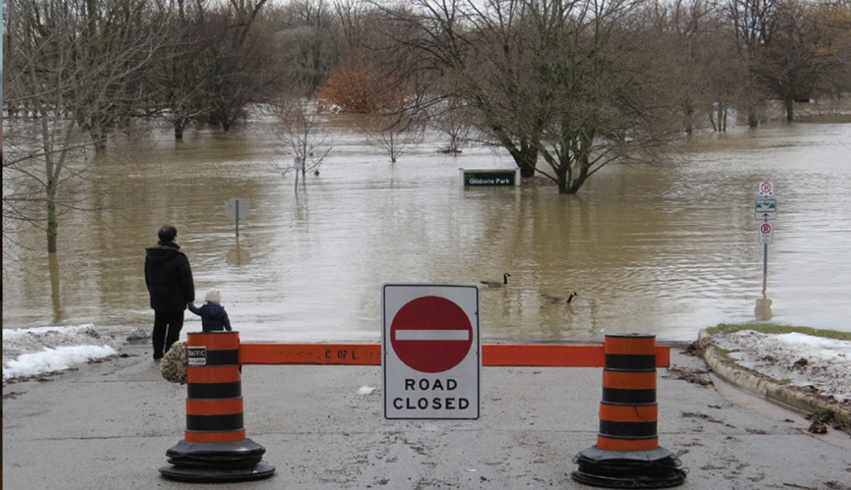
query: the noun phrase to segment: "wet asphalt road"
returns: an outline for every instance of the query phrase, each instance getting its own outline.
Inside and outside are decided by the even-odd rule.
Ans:
[[[404,421],[383,419],[382,368],[339,366],[244,366],[242,376],[246,436],[266,449],[263,460],[277,469],[270,479],[220,484],[178,482],[162,478],[158,468],[168,466],[165,453],[184,437],[186,387],[163,380],[146,346],[132,345],[124,348],[125,356],[48,378],[12,384],[3,388],[3,488],[8,490],[193,488],[288,489],[391,489],[486,488],[495,489],[592,488],[571,479],[574,455],[596,444],[602,371],[590,368],[482,368],[481,419],[469,421]],[[805,432],[810,422],[788,411],[759,409],[759,403],[734,392],[685,380],[708,380],[703,360],[687,355],[675,346],[672,350],[672,370],[658,370],[659,444],[681,459],[687,477],[681,489],[851,489],[851,438],[841,432],[818,437]],[[369,394],[359,394],[361,387],[376,388]]]

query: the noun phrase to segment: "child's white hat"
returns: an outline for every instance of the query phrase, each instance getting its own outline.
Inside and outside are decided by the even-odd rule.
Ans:
[[[211,289],[206,292],[205,301],[218,304],[221,302],[221,295],[219,289]]]

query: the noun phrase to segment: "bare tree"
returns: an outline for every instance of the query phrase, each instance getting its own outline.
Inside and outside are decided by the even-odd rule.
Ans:
[[[304,178],[308,172],[318,175],[320,167],[333,148],[330,137],[323,126],[317,113],[315,102],[302,99],[286,99],[276,104],[275,108],[279,123],[275,126],[274,130],[285,154],[292,155],[292,165],[288,162],[276,162],[272,164],[274,170],[283,176],[293,173],[295,177],[295,186],[297,186],[299,174],[303,177],[303,185],[307,185]]]
[[[282,84],[290,95],[293,87],[298,87],[305,92],[299,95],[310,98],[324,81],[337,61],[340,48],[339,26],[335,19],[334,11],[326,0],[312,1],[298,0],[282,6],[270,5],[258,26],[269,33],[275,49],[279,54],[279,62],[286,68]]]
[[[664,92],[669,74],[659,68],[656,54],[661,47],[648,30],[643,30],[633,20],[641,1],[618,0],[607,2],[554,0],[455,0],[451,1],[417,0],[421,33],[407,44],[432,60],[432,64],[444,74],[444,86],[454,86],[453,95],[461,98],[478,111],[478,126],[508,150],[525,177],[535,172],[556,182],[560,193],[575,194],[592,175],[611,162],[644,161],[654,157],[674,133],[670,125],[673,103]],[[549,168],[538,167],[538,154]]]
[[[411,117],[410,113],[402,112],[369,117],[369,132],[368,141],[372,144],[382,148],[390,159],[391,163],[396,163],[399,157],[414,145],[422,141],[423,137],[423,125]]]
[[[185,128],[193,121],[203,120],[210,114],[212,105],[206,102],[204,88],[205,84],[204,73],[206,47],[214,43],[219,34],[207,28],[203,3],[193,3],[186,0],[176,0],[176,2],[161,5],[164,20],[170,31],[164,48],[161,54],[147,71],[145,79],[145,87],[150,96],[150,112],[161,117],[172,126],[175,139],[182,140]]]
[[[676,0],[672,2],[658,1],[648,4],[640,18],[647,29],[652,29],[667,48],[657,53],[660,68],[669,73],[671,82],[666,88],[668,94],[673,100],[686,135],[691,135],[695,129],[706,122],[706,117],[712,110],[714,100],[711,85],[716,74],[709,70],[712,59],[710,54],[718,44],[717,15],[708,0]]]
[[[97,152],[105,152],[108,135],[115,129],[127,127],[130,121],[144,106],[145,97],[142,87],[145,70],[155,58],[155,54],[167,39],[159,12],[153,9],[150,0],[116,0],[101,2],[74,0],[70,2],[49,2],[42,8],[43,16],[35,21],[49,30],[54,19],[63,18],[74,19],[76,30],[73,39],[66,37],[62,50],[53,54],[60,56],[66,55],[74,58],[75,79],[77,83],[70,98],[73,102],[68,108],[79,126],[88,133]],[[31,0],[21,0],[25,4]],[[34,2],[41,5],[45,2]]]
[[[268,32],[250,30],[251,25],[232,24],[245,16],[245,22],[254,22],[255,17],[250,14],[261,7],[264,2],[259,2],[254,9],[245,10],[206,12],[204,28],[215,36],[206,35],[202,37],[210,41],[205,45],[201,58],[202,64],[199,68],[204,82],[202,86],[204,102],[209,106],[207,120],[227,131],[246,118],[249,105],[272,101],[279,90],[278,83],[283,80],[281,73],[282,64],[278,62],[279,55]]]
[[[775,15],[778,5],[778,0],[729,0],[726,7],[728,17],[733,26],[739,55],[749,70],[749,79],[743,86],[743,96],[740,102],[746,107],[748,126],[757,127],[760,122],[760,112],[765,102],[767,95],[757,82],[762,46],[769,42],[774,31]]]
[[[334,0],[334,10],[339,26],[341,40],[340,41],[342,51],[349,53],[354,53],[361,52],[369,43],[369,26],[366,21],[374,10],[368,0]]]
[[[841,2],[811,3],[789,0],[729,0],[726,6],[727,17],[734,28],[740,54],[746,61],[751,78],[746,86],[750,91],[747,103],[749,126],[757,126],[760,120],[759,108],[765,99],[779,100],[783,104],[786,121],[793,121],[795,116],[795,103],[808,101],[838,73],[847,72],[847,57],[837,56],[842,50],[837,50],[848,36],[848,4]]]
[[[825,42],[822,46],[821,54],[828,60],[816,86],[818,96],[832,99],[833,103],[838,103],[845,93],[851,92],[851,0],[842,0],[844,1],[820,3],[814,6],[815,10],[810,20],[826,33]]]
[[[795,114],[795,104],[799,102],[808,102],[815,97],[821,79],[831,72],[838,62],[831,47],[836,41],[830,28],[819,21],[822,7],[816,4],[784,1],[776,13],[775,33],[763,50],[761,74],[761,80],[768,88],[774,96],[783,102],[786,122],[794,121]]]
[[[4,71],[6,104],[23,109],[28,117],[15,120],[4,137],[3,177],[13,183],[4,185],[4,217],[42,227],[46,233],[48,254],[56,254],[59,219],[62,210],[96,208],[98,204],[82,203],[78,187],[91,179],[89,150],[93,144],[99,150],[105,142],[105,132],[135,105],[134,93],[128,90],[150,62],[161,42],[157,33],[141,27],[121,29],[110,24],[131,13],[144,11],[138,2],[132,0],[93,12],[91,2],[49,0],[14,0],[7,3],[7,31],[13,41],[3,54],[9,59]],[[117,11],[116,18],[109,19],[110,28],[98,29],[91,25],[102,16]]]
[[[464,100],[450,96],[438,102],[431,107],[427,117],[430,125],[448,137],[448,144],[440,150],[445,153],[456,155],[462,152],[462,147],[469,140],[475,113]]]

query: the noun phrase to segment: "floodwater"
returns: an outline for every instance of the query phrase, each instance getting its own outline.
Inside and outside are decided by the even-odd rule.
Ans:
[[[164,131],[134,145],[133,159],[98,158],[92,167],[99,179],[73,189],[88,202],[103,198],[109,210],[66,213],[60,223],[59,253],[54,261],[47,259],[43,231],[28,230],[13,234],[19,243],[3,243],[3,328],[89,324],[119,334],[152,324],[143,277],[144,248],[155,243],[157,229],[166,222],[178,226],[178,242],[191,259],[199,301],[209,287],[219,288],[233,324],[245,341],[379,341],[381,334],[381,286],[385,283],[474,284],[511,274],[507,288],[481,290],[481,324],[483,341],[599,341],[608,333],[638,332],[655,334],[660,340],[695,340],[698,329],[720,323],[753,321],[755,300],[762,297],[764,256],[754,211],[758,182],[774,182],[777,211],[772,242],[767,248],[766,296],[772,300],[773,322],[851,331],[851,124],[799,124],[736,130],[687,145],[668,162],[643,166],[609,166],[591,179],[577,196],[559,195],[555,187],[462,187],[458,168],[513,168],[511,160],[498,148],[472,147],[457,157],[435,152],[444,143],[433,134],[392,164],[379,148],[369,145],[365,135],[342,124],[332,128],[333,149],[317,176],[309,175],[295,187],[292,174],[280,176],[271,165],[291,161],[262,122],[239,135],[193,131],[179,144]],[[237,225],[225,215],[225,201],[234,198],[246,200],[251,213]],[[575,289],[579,296],[570,306],[544,304],[541,294],[565,296]],[[200,329],[199,319],[187,311],[186,332]]]

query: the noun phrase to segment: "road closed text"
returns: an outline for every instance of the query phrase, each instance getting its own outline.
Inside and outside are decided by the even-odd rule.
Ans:
[[[451,392],[457,389],[457,379],[428,379],[424,378],[418,379],[406,378],[404,392],[411,392],[410,396],[393,398],[392,403],[394,409],[401,410],[464,410],[470,407],[469,399],[463,397],[453,396]]]

